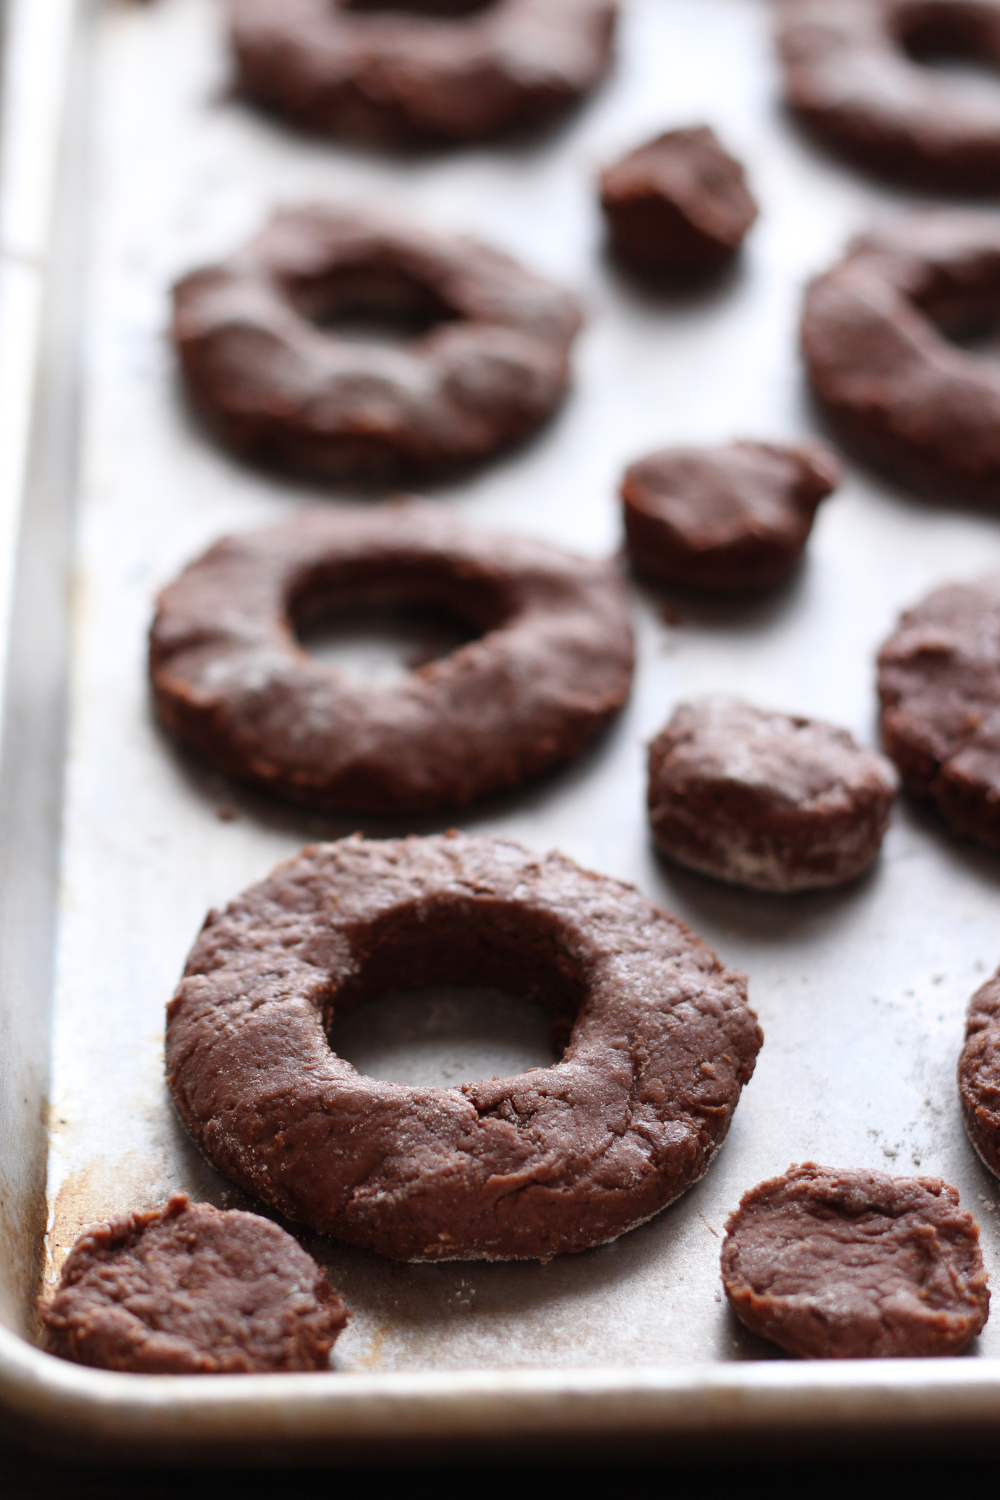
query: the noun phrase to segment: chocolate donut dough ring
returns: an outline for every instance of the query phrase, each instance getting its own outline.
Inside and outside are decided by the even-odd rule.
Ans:
[[[527,436],[553,413],[568,388],[570,347],[581,321],[570,296],[503,255],[469,238],[426,231],[375,212],[325,206],[282,210],[258,237],[226,262],[187,275],[174,289],[173,334],[190,397],[224,444],[247,458],[321,478],[379,480],[401,473],[442,474],[468,466]],[[400,320],[415,334],[408,342],[392,345],[337,336],[335,319],[360,315]]]
[[[471,143],[543,124],[570,107],[599,81],[609,67],[616,10],[614,0],[462,0],[441,0],[437,5],[401,0],[393,7],[350,0],[230,0],[231,36],[240,90],[309,132],[324,134]]]
[[[654,1216],[702,1176],[723,1140],[763,1039],[740,975],[724,971],[710,948],[634,888],[581,869],[560,854],[537,856],[508,840],[454,834],[380,842],[354,838],[307,848],[206,921],[168,1011],[166,1047],[169,1086],[181,1118],[210,1163],[286,1215],[347,1242],[405,1261],[540,1259],[605,1243]],[[406,1086],[363,1076],[332,1052],[325,1036],[335,1015],[397,987],[485,984],[540,997],[554,1012],[554,1035],[568,1040],[562,1060],[551,1067],[452,1088]]]
[[[902,221],[894,227],[854,240],[843,260],[812,282],[806,293],[802,323],[802,344],[813,389],[845,446],[902,483],[929,494],[991,506],[1000,505],[1000,371],[992,361],[951,344],[944,333],[972,333],[1000,319],[1000,216],[929,214]]]
[[[1000,66],[1000,0],[812,0],[777,0],[776,35],[784,72],[786,100],[799,117],[824,143],[867,170],[940,193],[998,194],[1000,187],[1000,82],[994,99],[957,81],[937,77],[917,60],[922,55],[958,54],[994,67]]]
[[[520,783],[575,756],[619,711],[630,690],[634,651],[622,580],[613,565],[574,556],[541,542],[479,533],[429,502],[306,511],[276,526],[219,542],[163,592],[151,634],[150,669],[158,714],[163,722],[216,768],[281,796],[319,808],[409,814],[459,806]],[[296,641],[293,622],[368,602],[441,607],[485,634],[386,687],[354,682],[311,657]]]

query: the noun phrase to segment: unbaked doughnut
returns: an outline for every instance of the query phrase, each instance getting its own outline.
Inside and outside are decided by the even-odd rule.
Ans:
[[[162,593],[150,640],[150,669],[158,716],[184,741],[221,771],[289,799],[322,808],[394,813],[453,808],[518,784],[575,756],[618,713],[630,690],[634,651],[622,580],[613,565],[576,556],[539,541],[482,533],[430,502],[308,510],[270,528],[221,540]],[[367,601],[435,605],[482,632],[481,637],[383,687],[356,682],[314,659],[296,642],[295,622]]]
[[[725,971],[707,945],[631,886],[585,871],[561,855],[536,856],[512,841],[456,834],[380,842],[354,838],[306,849],[206,921],[167,1013],[167,1070],[175,1105],[199,1148],[218,1169],[292,1218],[348,1242],[400,1260],[540,1259],[605,1243],[655,1215],[703,1175],[724,1138],[763,1039],[740,975]],[[365,1077],[331,1051],[325,1032],[345,1010],[395,989],[482,984],[540,998],[553,1013],[553,1039],[566,1046],[561,1061],[551,1067],[451,1088],[406,1086]]]
[[[317,206],[281,211],[256,239],[224,263],[188,274],[174,289],[173,334],[190,397],[223,442],[243,456],[321,478],[380,480],[397,473],[446,473],[485,459],[536,429],[559,406],[569,380],[569,351],[581,318],[571,297],[508,257],[468,237],[430,232],[370,210]],[[336,318],[359,315],[404,322],[414,337],[396,345],[337,336]]]
[[[444,0],[395,0],[395,4],[356,0],[229,0],[238,86],[246,94],[308,131],[323,134],[442,140],[450,142],[476,141],[543,124],[567,109],[598,82],[609,66],[616,7],[614,0]]]
[[[946,498],[1000,504],[1000,370],[994,362],[949,342],[946,333],[965,334],[994,325],[1000,316],[1000,217],[926,213],[852,242],[844,259],[811,283],[806,294],[802,324],[802,344],[813,388],[841,439],[859,455],[902,483]]]
[[[778,0],[776,14],[777,37],[788,103],[817,136],[863,168],[935,191],[997,194],[1000,183],[1000,80],[993,98],[956,80],[943,79],[919,64],[920,55],[957,54],[995,68],[1000,66],[1000,0]]]

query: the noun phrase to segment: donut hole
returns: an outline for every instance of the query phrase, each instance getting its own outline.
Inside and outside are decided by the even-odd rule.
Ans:
[[[287,605],[288,617],[300,645],[320,664],[372,685],[387,685],[446,657],[507,619],[512,606],[491,580],[458,576],[457,571],[423,558],[418,565],[401,557],[394,563],[359,564],[351,570],[325,568],[321,564],[300,581]]]
[[[385,913],[355,938],[355,974],[332,995],[323,1021],[332,1050],[369,1076],[448,1087],[551,1065],[561,1058],[585,994],[585,984],[578,962],[567,952],[553,918],[512,903],[441,898],[431,904],[413,904]]]
[[[962,350],[979,357],[993,361],[1000,361],[1000,315],[967,321],[942,330],[950,343]]]
[[[956,84],[987,86],[995,92],[1000,61],[1000,31],[995,18],[976,5],[966,7],[937,3],[933,0],[916,0],[900,15],[898,40],[903,52],[911,61],[953,79]]]
[[[452,616],[428,608],[371,604],[324,614],[296,629],[299,642],[318,663],[372,686],[389,686],[431,662],[445,658],[461,646],[479,638],[477,633]]]
[[[1000,357],[1000,266],[993,264],[980,285],[974,280],[957,285],[941,274],[937,277],[934,285],[913,299],[916,305],[935,325],[948,342],[961,350],[987,358]]]
[[[417,341],[442,324],[456,319],[457,313],[432,288],[395,266],[338,266],[335,271],[291,278],[285,283],[288,296],[300,315],[324,332],[345,341],[399,345]]]
[[[407,14],[439,19],[457,19],[474,15],[491,8],[497,0],[345,0],[344,9],[357,13],[378,14]]]
[[[494,989],[451,986],[397,991],[376,999],[335,1022],[328,1033],[332,1050],[366,1076],[411,1086],[455,1087],[493,1077],[507,1077],[554,1064],[560,1056],[550,1041],[551,1017],[540,1002]]]

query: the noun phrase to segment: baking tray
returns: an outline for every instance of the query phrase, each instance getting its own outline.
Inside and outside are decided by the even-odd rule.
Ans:
[[[848,465],[842,489],[822,508],[803,571],[764,602],[711,604],[631,590],[640,659],[634,693],[617,726],[573,768],[461,816],[461,827],[505,834],[638,884],[746,972],[767,1040],[727,1141],[706,1178],[669,1211],[611,1246],[546,1264],[402,1266],[304,1234],[354,1311],[329,1375],[205,1379],[126,1377],[60,1363],[35,1348],[34,1301],[84,1224],[183,1190],[225,1206],[249,1202],[198,1158],[172,1113],[163,1081],[163,1010],[202,917],[310,839],[404,832],[402,823],[309,816],[236,791],[167,744],[151,717],[143,665],[154,592],[216,536],[336,498],[243,468],[221,453],[186,412],[165,335],[168,287],[177,275],[240,244],[278,203],[320,198],[386,204],[435,226],[477,233],[577,292],[587,313],[569,401],[537,440],[435,495],[468,520],[606,554],[620,545],[616,483],[625,462],[669,441],[799,437],[816,431],[795,348],[801,286],[859,228],[908,205],[813,151],[781,113],[764,0],[625,0],[614,74],[574,116],[544,140],[465,151],[393,155],[306,140],[230,98],[220,18],[212,0],[12,0],[7,31],[3,133],[0,398],[0,1411],[12,1432],[50,1447],[127,1456],[302,1459],[612,1450],[671,1452],[940,1439],[957,1430],[988,1443],[1000,1404],[1000,1316],[958,1360],[827,1365],[786,1361],[735,1323],[722,1297],[717,1262],[724,1219],[747,1187],[799,1160],[944,1175],[977,1217],[990,1274],[998,1269],[997,1185],[976,1160],[960,1123],[954,1076],[967,997],[1000,958],[1000,861],[948,837],[929,813],[901,804],[874,872],[841,892],[784,897],[747,894],[665,866],[651,853],[644,811],[644,745],[679,699],[717,689],[837,722],[874,741],[873,654],[901,608],[934,584],[1000,565],[1000,525],[991,517],[920,503]],[[602,164],[658,129],[705,119],[746,163],[763,211],[740,265],[714,289],[685,297],[651,297],[605,262],[593,181]],[[422,1010],[375,1006],[349,1039],[355,1062],[414,1080],[455,1082],[547,1058],[518,1007],[441,995]],[[360,671],[381,669],[400,645],[391,630],[328,641],[323,648]]]

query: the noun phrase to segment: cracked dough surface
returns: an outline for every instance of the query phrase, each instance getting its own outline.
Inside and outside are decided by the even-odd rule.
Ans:
[[[960,1208],[958,1191],[936,1178],[898,1178],[870,1170],[841,1171],[805,1163],[748,1191],[727,1223],[722,1255],[722,1280],[736,1314],[751,1331],[778,1344],[789,1353],[811,1358],[894,1357],[954,1354],[981,1331],[988,1317],[989,1293],[974,1220]]]
[[[750,1078],[762,1039],[741,975],[726,971],[702,940],[632,887],[583,870],[559,854],[537,856],[510,840],[453,834],[382,841],[355,838],[307,848],[207,920],[167,1014],[168,1083],[183,1121],[210,1162],[289,1216],[340,1239],[401,1260],[540,1259],[601,1244],[652,1217],[703,1175],[726,1134],[742,1088]],[[389,991],[437,984],[486,986],[540,998],[553,1012],[553,1038],[566,1049],[556,1066],[452,1088],[412,1087],[365,1077],[332,1052],[325,1035],[335,1015]]]

